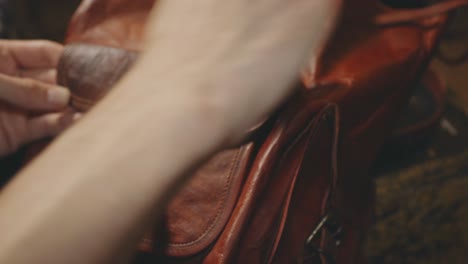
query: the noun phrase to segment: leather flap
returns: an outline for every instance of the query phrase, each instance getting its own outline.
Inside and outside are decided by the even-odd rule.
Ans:
[[[251,146],[238,149],[225,151],[217,155],[199,169],[191,181],[175,198],[170,204],[168,214],[169,245],[167,250],[170,255],[177,256],[183,256],[196,253],[204,249],[208,246],[217,238],[229,219],[240,191],[239,191],[246,174]]]
[[[172,256],[187,256],[197,253],[210,245],[219,235],[225,225],[233,209],[235,203],[248,166],[252,146],[245,146],[238,149],[224,151],[218,154],[196,171],[192,180],[180,192],[171,203],[167,212],[168,244],[167,253]],[[74,44],[66,47],[58,69],[59,83],[71,89],[73,96],[72,103],[74,107],[84,111],[88,110],[93,104],[104,96],[113,85],[131,66],[136,57],[136,53],[116,48],[83,44]],[[154,239],[150,237],[143,240],[141,248],[152,251],[154,246]]]

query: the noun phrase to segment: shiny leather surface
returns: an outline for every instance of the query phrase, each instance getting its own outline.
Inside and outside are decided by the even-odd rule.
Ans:
[[[310,61],[310,68],[303,70],[299,92],[289,100],[278,113],[272,116],[263,130],[253,141],[238,149],[221,152],[196,172],[192,180],[169,205],[166,227],[156,227],[154,234],[167,233],[167,248],[157,244],[158,240],[150,236],[142,241],[140,249],[156,253],[139,259],[141,263],[317,263],[325,263],[326,258],[332,258],[338,263],[364,263],[359,247],[372,220],[374,191],[368,170],[381,146],[389,135],[393,124],[410,95],[412,87],[424,70],[447,19],[446,14],[426,16],[410,19],[398,9],[387,8],[377,0],[345,0],[340,25],[321,56]],[[130,66],[137,56],[147,13],[154,1],[102,0],[85,0],[71,22],[65,53],[59,68],[60,82],[71,88],[74,95],[74,106],[85,110],[102,97]],[[305,246],[306,241],[324,218],[333,214],[334,224],[329,223]],[[332,226],[344,232],[331,232]],[[393,21],[384,25],[377,21]],[[324,251],[317,255],[316,248]]]

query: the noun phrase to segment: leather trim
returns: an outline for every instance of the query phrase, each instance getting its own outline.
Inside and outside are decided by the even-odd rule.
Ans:
[[[185,256],[197,253],[209,246],[217,238],[227,222],[232,212],[234,205],[237,200],[242,183],[246,173],[249,162],[252,145],[247,145],[235,151],[235,155],[231,159],[229,168],[225,170],[225,175],[217,175],[224,178],[225,182],[220,194],[216,208],[212,209],[217,211],[216,215],[205,222],[209,223],[204,230],[197,230],[197,237],[186,241],[182,243],[171,243],[171,237],[169,237],[169,243],[167,253],[172,256]],[[200,214],[198,217],[203,217]],[[209,175],[215,177],[216,175]]]
[[[336,187],[337,177],[337,156],[339,132],[339,113],[338,106],[333,104],[329,104],[322,109],[298,136],[293,144],[288,149],[288,154],[293,147],[298,147],[299,142],[304,138],[306,138],[300,153],[300,159],[294,161],[298,164],[294,167],[294,176],[282,208],[280,225],[277,231],[277,236],[271,249],[270,250],[270,255],[266,263],[272,263],[281,240],[283,233],[289,214],[289,210],[291,206],[291,201],[297,186],[296,182],[302,168],[303,163],[310,161],[305,161],[307,150],[313,138],[317,136],[318,132],[327,122],[330,118],[333,133],[330,144],[331,153],[330,158],[331,162],[330,171],[330,186],[326,191],[322,202],[321,215],[323,215],[328,208],[332,193]],[[309,208],[310,210],[314,210],[316,208]]]

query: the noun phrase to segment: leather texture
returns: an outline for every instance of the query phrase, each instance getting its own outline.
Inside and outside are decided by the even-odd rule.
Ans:
[[[133,64],[137,58],[137,53],[121,49],[88,44],[73,45],[73,44],[64,49],[63,59],[59,62],[58,68],[67,71],[67,75],[58,75],[58,82],[66,87],[79,87],[79,89],[74,89],[72,95],[72,106],[80,111],[87,111],[100,99],[105,96],[107,92]]]
[[[193,178],[170,204],[165,225],[155,227],[141,243],[140,250],[147,252],[138,259],[139,263],[364,263],[360,248],[366,231],[372,223],[373,211],[374,187],[368,171],[377,153],[390,134],[393,125],[411,93],[411,89],[425,70],[440,35],[448,19],[446,12],[466,3],[466,1],[435,1],[415,0],[402,7],[391,7],[377,0],[344,0],[342,15],[338,28],[321,55],[310,60],[310,66],[303,71],[298,91],[278,112],[272,115],[246,144],[239,148],[221,152],[195,172]],[[84,111],[97,102],[130,67],[137,58],[141,46],[145,22],[154,0],[84,0],[70,23],[64,55],[59,66],[59,82],[73,90],[73,106]]]

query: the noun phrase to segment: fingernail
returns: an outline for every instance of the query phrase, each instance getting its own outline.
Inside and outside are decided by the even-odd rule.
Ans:
[[[70,97],[70,92],[66,89],[56,87],[58,88],[53,88],[48,90],[48,102],[53,104],[56,105],[67,105],[69,101]]]

